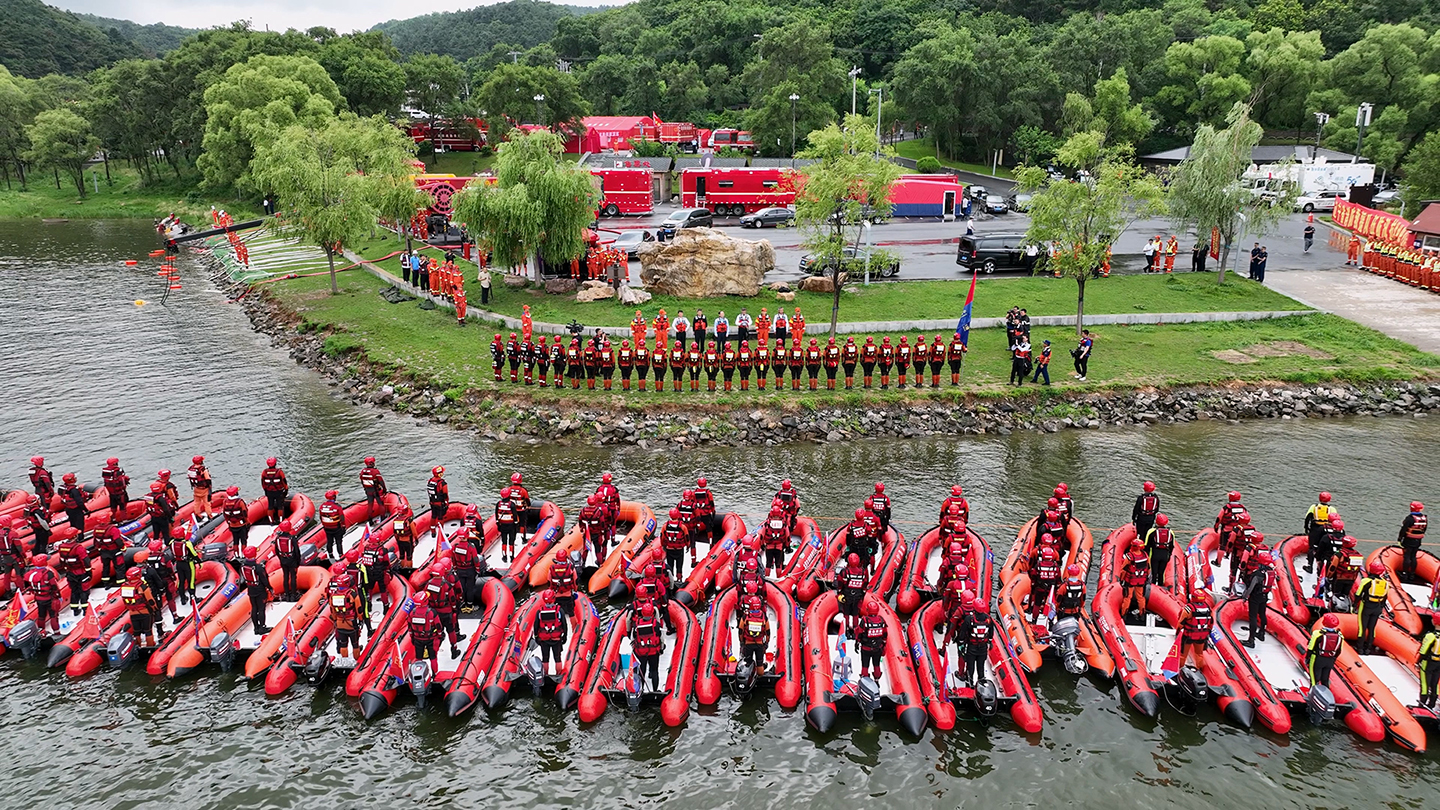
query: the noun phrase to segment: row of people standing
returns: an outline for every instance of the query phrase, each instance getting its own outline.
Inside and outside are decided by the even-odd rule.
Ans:
[[[841,343],[832,337],[823,345],[814,337],[804,346],[798,336],[787,346],[778,336],[772,346],[757,342],[753,349],[748,340],[736,343],[671,343],[650,348],[644,338],[622,340],[617,350],[603,333],[581,341],[577,335],[567,343],[558,335],[547,345],[542,335],[538,341],[522,340],[513,332],[506,341],[496,332],[490,346],[494,381],[509,382],[562,387],[567,379],[572,389],[581,388],[611,390],[618,371],[622,392],[631,390],[633,378],[636,390],[645,391],[653,372],[655,391],[663,391],[668,371],[674,392],[681,391],[688,373],[690,391],[699,391],[703,378],[707,390],[749,390],[752,374],[759,390],[765,390],[772,373],[776,390],[783,390],[783,378],[789,373],[791,390],[802,389],[802,375],[808,377],[808,390],[818,390],[822,376],[827,390],[836,390],[843,378],[844,389],[854,389],[857,369],[862,370],[861,387],[871,388],[878,370],[879,388],[889,389],[892,376],[902,390],[912,383],[918,388],[928,386],[937,388],[948,365],[951,386],[957,385],[967,347],[956,334],[948,344],[940,334],[930,342],[920,335],[912,345],[904,335],[894,345],[887,335],[878,342],[870,335],[860,344],[851,336]]]
[[[758,316],[753,317],[743,305],[732,323],[721,309],[712,323],[705,315],[703,309],[696,309],[693,318],[687,318],[683,310],[677,312],[672,320],[662,307],[655,316],[647,321],[642,311],[637,309],[630,325],[631,339],[636,345],[648,341],[663,350],[672,340],[683,345],[693,341],[705,346],[711,336],[721,345],[731,341],[745,341],[753,338],[760,343],[768,343],[772,337],[783,342],[792,338],[804,342],[806,322],[799,306],[795,307],[793,316],[787,314],[782,306],[771,315],[766,307],[762,307]]]

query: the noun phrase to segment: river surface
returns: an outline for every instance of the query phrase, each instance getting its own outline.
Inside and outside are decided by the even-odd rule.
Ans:
[[[393,487],[418,500],[432,464],[446,464],[456,500],[491,501],[512,470],[522,470],[533,495],[555,500],[572,514],[604,471],[612,471],[623,495],[666,509],[697,474],[709,475],[721,511],[739,511],[753,524],[783,476],[795,481],[806,512],[834,527],[880,479],[887,483],[899,528],[912,537],[930,525],[951,482],[965,485],[978,529],[1002,556],[1017,525],[1032,516],[1057,480],[1069,482],[1080,515],[1097,533],[1126,521],[1141,480],[1156,480],[1175,525],[1192,530],[1211,521],[1227,490],[1240,489],[1260,529],[1274,538],[1298,530],[1317,489],[1330,489],[1353,535],[1391,540],[1411,498],[1440,502],[1432,464],[1440,447],[1440,420],[1395,418],[1224,424],[742,449],[701,449],[673,455],[637,450],[492,444],[465,432],[349,404],[250,329],[243,313],[185,260],[180,289],[161,307],[161,284],[146,253],[158,245],[147,223],[79,222],[62,225],[0,223],[0,305],[5,340],[0,356],[0,488],[23,487],[28,457],[43,453],[51,469],[95,480],[104,458],[116,454],[140,486],[162,465],[181,472],[195,452],[206,455],[219,485],[237,483],[254,498],[264,457],[278,455],[294,488],[315,496],[331,487],[356,498],[360,458],[373,453]],[[1295,807],[1440,807],[1440,768],[1433,753],[1417,756],[1360,741],[1341,726],[1315,730],[1301,718],[1288,737],[1230,727],[1211,709],[1189,719],[1167,709],[1154,721],[1129,710],[1115,684],[1047,670],[1031,679],[1046,714],[1043,732],[1025,736],[1005,718],[905,740],[887,711],[870,723],[843,714],[836,733],[818,736],[794,713],[759,699],[693,712],[685,728],[668,730],[655,712],[612,709],[590,728],[546,701],[518,700],[493,719],[482,710],[455,721],[401,697],[388,715],[366,724],[336,684],[267,700],[261,688],[214,671],[172,683],[134,671],[72,680],[10,655],[0,661],[0,757],[9,762],[0,807],[506,807],[682,805],[686,807],[857,806]]]

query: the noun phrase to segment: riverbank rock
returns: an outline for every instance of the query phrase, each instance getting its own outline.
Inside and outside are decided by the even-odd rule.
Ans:
[[[652,294],[648,291],[632,288],[628,283],[621,282],[618,292],[618,299],[620,303],[632,306],[637,306],[642,305],[648,302],[652,299]]]
[[[510,289],[522,289],[527,288],[530,284],[529,279],[524,276],[508,274],[503,275],[503,282],[506,287]]]
[[[779,292],[775,295],[777,300],[783,302],[793,302],[796,297],[796,293],[787,291],[788,292]]]
[[[807,276],[801,280],[799,287],[800,291],[819,293],[834,293],[834,282],[827,276]]]
[[[588,280],[583,282],[576,296],[576,302],[592,302],[609,299],[616,297],[615,291],[608,283],[598,280]]]
[[[577,282],[573,279],[551,279],[544,282],[546,294],[559,295],[575,293],[578,288]]]
[[[768,240],[753,241],[735,238],[711,228],[687,228],[679,231],[672,243],[644,243],[637,253],[642,266],[641,280],[653,294],[703,298],[725,295],[754,296],[758,294],[765,274],[775,267],[775,252]]]

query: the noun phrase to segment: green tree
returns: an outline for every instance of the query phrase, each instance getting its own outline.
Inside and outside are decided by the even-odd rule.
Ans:
[[[348,114],[323,121],[318,128],[295,124],[258,146],[251,170],[256,183],[274,191],[281,211],[268,225],[279,232],[317,246],[325,252],[329,265],[332,294],[339,291],[334,258],[343,245],[357,241],[367,235],[380,211],[383,183],[408,180],[413,144],[381,117],[363,119]]]
[[[1227,118],[1228,127],[1221,129],[1204,124],[1198,128],[1186,160],[1176,168],[1169,189],[1171,218],[1183,228],[1193,228],[1202,235],[1218,229],[1222,245],[1217,280],[1223,285],[1231,251],[1242,229],[1258,237],[1272,228],[1290,212],[1294,199],[1294,188],[1280,194],[1278,199],[1268,200],[1254,194],[1241,183],[1242,177],[1251,164],[1251,155],[1264,130],[1249,117],[1250,107],[1242,103],[1236,105]]]
[[[399,53],[390,43],[387,36],[379,32],[367,32],[337,37],[326,41],[317,58],[335,82],[350,110],[361,116],[394,115],[404,99],[407,86],[406,70],[399,63]]]
[[[1312,123],[1311,114],[1316,111],[1307,109],[1305,102],[1320,73],[1324,50],[1319,33],[1314,31],[1285,31],[1273,30],[1252,33],[1246,40],[1249,53],[1245,61],[1245,73],[1254,89],[1255,119],[1263,124],[1276,128],[1296,129],[1298,139],[1302,130]]]
[[[1427,34],[1424,30],[1408,24],[1395,25],[1377,25],[1367,30],[1361,40],[1335,56],[1330,65],[1334,86],[1344,91],[1351,102],[1370,102],[1381,108],[1396,104],[1406,108],[1434,97],[1436,78],[1424,70],[1422,59],[1428,52]]]
[[[1165,55],[1166,73],[1169,81],[1156,95],[1155,99],[1166,123],[1188,129],[1191,124],[1220,122],[1236,102],[1247,98],[1251,91],[1250,82],[1239,72],[1246,53],[1245,43],[1229,36],[1209,36],[1190,42],[1177,42],[1171,45]]]
[[[1422,201],[1440,199],[1440,132],[1432,132],[1426,136],[1409,154],[1403,166],[1404,180],[1401,186],[1402,197],[1406,204],[1406,210],[1416,216],[1420,212]]]
[[[1140,141],[1153,129],[1155,122],[1139,103],[1132,103],[1132,93],[1128,73],[1121,67],[1110,78],[1098,80],[1093,87],[1093,100],[1077,93],[1066,94],[1062,116],[1066,138],[1089,130],[1099,132],[1110,149]]]
[[[563,142],[560,136],[546,132],[535,132],[510,140],[499,147],[496,167],[497,184],[470,184],[453,200],[454,219],[467,225],[472,235],[491,246],[497,265],[517,267],[536,257],[552,264],[564,264],[582,256],[585,250],[584,233],[593,220],[600,197],[589,171],[563,158]],[[540,281],[540,262],[534,262],[534,279]]]
[[[202,154],[197,162],[207,187],[218,188],[230,185],[256,189],[263,187],[249,175],[250,162],[259,147],[275,139],[285,130],[295,125],[321,130],[343,104],[338,88],[322,66],[308,56],[253,56],[226,71],[223,78],[205,91],[206,120]]]
[[[1409,114],[1399,106],[1391,105],[1372,117],[1372,123],[1366,128],[1364,139],[1360,146],[1359,155],[1370,160],[1384,171],[1393,171],[1404,154],[1407,144],[1403,137],[1409,121]],[[1325,128],[1324,142],[1326,146],[1337,151],[1352,152],[1356,149],[1359,133],[1355,123],[1357,107],[1353,105],[1340,109]]]
[[[859,271],[857,263],[845,257],[846,248],[860,249],[866,200],[879,218],[888,216],[890,209],[890,189],[901,171],[890,159],[894,151],[880,145],[864,116],[851,115],[845,117],[844,128],[831,124],[806,136],[809,146],[799,156],[817,161],[802,169],[803,182],[795,200],[795,222],[802,231],[804,247],[826,271],[834,286],[830,332],[835,334],[842,289],[850,273]],[[871,248],[870,261],[883,266],[894,259],[887,251]]]
[[[1011,141],[1011,147],[1019,165],[1042,165],[1051,159],[1061,144],[1052,134],[1034,126],[1027,125],[1016,130]]]
[[[1285,32],[1300,30],[1304,24],[1305,9],[1300,0],[1266,0],[1256,6],[1251,14],[1250,21],[1256,32],[1266,32],[1274,30]]]
[[[28,94],[24,86],[26,80],[12,75],[4,66],[0,64],[0,154],[6,167],[6,177],[8,185],[8,167],[14,166],[23,191],[28,189],[22,154],[30,148],[25,129],[32,119],[32,109]]]
[[[406,89],[411,105],[427,114],[432,122],[443,114],[458,100],[461,88],[465,81],[464,69],[449,55],[422,54],[410,57],[404,66]]]
[[[91,75],[92,91],[84,107],[87,118],[93,122],[107,154],[127,160],[133,165],[144,183],[156,182],[163,167],[160,156],[175,147],[168,122],[154,114],[153,101],[165,88],[164,65],[156,60],[124,60]]]
[[[65,172],[72,179],[81,198],[85,198],[84,169],[86,164],[95,157],[100,147],[100,141],[92,132],[90,122],[71,110],[62,108],[41,111],[26,129],[26,134],[31,146],[25,157],[31,163]]]
[[[580,132],[579,120],[591,110],[580,92],[579,84],[573,74],[561,73],[554,69],[515,64],[501,64],[475,93],[474,101],[486,115],[493,141],[508,129],[511,122],[534,120],[536,109],[535,94],[545,96],[540,112],[545,118],[542,124],[570,133]]]
[[[1016,176],[1021,188],[1034,192],[1029,205],[1030,226],[1026,237],[1032,244],[1055,246],[1046,268],[1077,283],[1077,337],[1083,327],[1085,285],[1105,259],[1108,247],[1138,219],[1157,215],[1164,210],[1164,191],[1156,180],[1121,156],[1127,149],[1106,149],[1104,136],[1096,130],[1074,134],[1058,149],[1055,161],[1071,170],[1065,174],[1073,176],[1083,170],[1090,175],[1083,179],[1052,179],[1042,167],[1026,167]]]
[[[891,83],[901,107],[914,119],[928,126],[939,155],[956,158],[961,152],[961,141],[973,110],[978,106],[982,87],[987,79],[982,61],[977,55],[975,37],[968,31],[947,25],[927,27],[924,38],[905,53],[895,66]]]

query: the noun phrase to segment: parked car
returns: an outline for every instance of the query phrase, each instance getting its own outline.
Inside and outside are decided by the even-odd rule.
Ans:
[[[995,215],[1008,214],[1009,208],[1007,202],[1000,195],[991,193],[985,196],[981,201],[981,208],[985,213]]]
[[[794,212],[784,207],[770,207],[742,216],[739,221],[742,227],[760,228],[767,227],[780,227],[791,224],[794,218]]]
[[[886,217],[880,215],[878,211],[868,204],[862,204],[860,213],[861,219],[869,221],[873,224],[878,224],[885,221]],[[842,212],[838,212],[829,216],[829,221],[833,223],[839,218],[846,224],[850,224],[849,220]]]
[[[685,208],[671,213],[659,226],[656,233],[657,239],[664,241],[674,238],[677,231],[684,228],[701,227],[713,227],[713,216],[709,210],[701,208]]]
[[[988,190],[985,186],[976,184],[965,187],[964,195],[968,198],[978,203],[983,201],[985,197],[989,194]]]
[[[845,269],[851,278],[861,277],[865,274],[867,260],[870,254],[868,249],[857,250],[854,246],[846,246],[843,250]],[[811,254],[803,254],[798,267],[805,275],[815,276],[827,274],[830,264],[818,261]],[[870,265],[869,272],[873,277],[893,277],[899,274],[900,262],[896,259],[884,266]]]
[[[1376,193],[1372,199],[1372,204],[1376,207],[1387,205],[1399,199],[1400,192],[1396,189],[1386,189]]]
[[[1036,256],[1027,256],[1025,237],[1023,233],[969,235],[960,237],[958,246],[956,263],[968,269],[978,269],[988,274],[1000,269],[1023,269],[1030,271],[1039,260],[1043,251],[1035,251]]]
[[[1310,213],[1316,211],[1333,211],[1337,200],[1347,199],[1347,191],[1322,191],[1312,194],[1306,194],[1298,196],[1295,201],[1295,210]]]
[[[631,229],[619,232],[611,247],[625,250],[629,258],[635,258],[639,248],[643,243],[655,241],[655,237],[646,229]]]
[[[1010,197],[1007,202],[1011,209],[1018,212],[1025,212],[1029,210],[1030,202],[1033,197],[1032,192],[1017,192]]]

